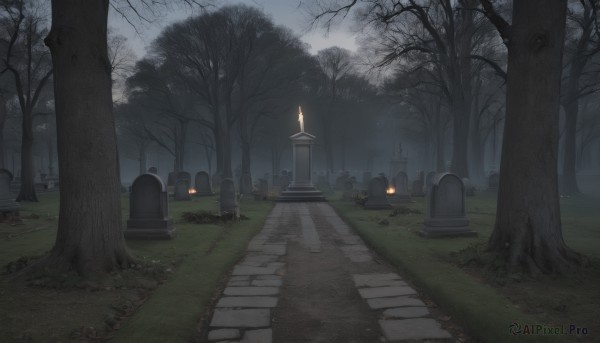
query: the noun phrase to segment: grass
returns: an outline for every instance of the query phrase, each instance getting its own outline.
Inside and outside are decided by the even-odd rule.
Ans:
[[[389,217],[390,211],[365,211],[352,202],[337,200],[330,201],[341,216],[349,222],[368,244],[401,270],[423,291],[466,328],[473,336],[486,342],[503,342],[521,339],[528,341],[558,342],[572,341],[573,336],[511,336],[508,329],[512,323],[527,324],[558,325],[586,327],[590,333],[586,338],[576,338],[585,341],[599,341],[600,324],[595,318],[600,317],[600,293],[596,290],[600,281],[600,270],[596,262],[582,273],[572,277],[531,279],[524,277],[515,278],[495,277],[478,268],[460,267],[460,260],[479,249],[484,248],[491,231],[495,217],[495,194],[484,193],[467,199],[466,206],[471,227],[478,232],[478,237],[435,239],[424,239],[417,235],[423,224],[424,215],[411,213]],[[596,261],[600,258],[600,206],[593,198],[583,196],[561,199],[564,239],[569,246]],[[425,212],[425,198],[418,198],[408,207]],[[388,220],[389,225],[378,224],[384,218]],[[334,195],[328,199],[340,199]]]
[[[5,341],[57,342],[71,339],[102,341],[109,338],[115,342],[187,342],[198,339],[202,318],[226,275],[243,253],[248,241],[261,227],[273,203],[242,199],[241,212],[250,219],[218,225],[183,223],[180,218],[184,211],[217,210],[216,197],[198,197],[186,202],[170,202],[170,215],[174,218],[178,236],[170,241],[128,241],[128,246],[134,256],[142,262],[140,269],[114,273],[107,282],[99,287],[71,287],[56,289],[29,286],[23,281],[15,281],[5,274],[0,276],[0,333]],[[45,193],[40,195],[40,202],[22,206],[23,225],[0,224],[0,265],[4,266],[22,256],[42,255],[52,247],[55,238],[58,212],[58,193]],[[128,216],[128,198],[123,196],[123,220]]]

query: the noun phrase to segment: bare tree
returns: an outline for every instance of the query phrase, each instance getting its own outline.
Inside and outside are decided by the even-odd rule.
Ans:
[[[52,27],[45,41],[51,52],[54,74],[54,87],[60,174],[60,203],[58,231],[55,245],[48,256],[36,266],[62,270],[73,270],[86,277],[95,277],[115,268],[130,266],[132,258],[126,247],[121,226],[120,177],[111,91],[111,65],[108,57],[107,30],[108,11],[111,4],[108,0],[77,1],[71,0],[52,0]],[[122,2],[131,6],[138,5],[147,8],[168,2],[144,0]],[[119,3],[113,3],[116,9]]]
[[[598,57],[600,50],[600,27],[598,27],[598,8],[600,4],[600,0],[584,0],[582,1],[573,1],[568,14],[567,31],[567,41],[565,49],[565,70],[563,74],[562,105],[565,111],[565,121],[564,142],[565,154],[562,169],[561,192],[568,195],[572,195],[580,193],[576,178],[577,136],[577,125],[580,106],[580,98],[598,91],[600,87],[598,80],[600,73],[597,63],[593,63],[593,59]]]
[[[33,152],[33,122],[34,112],[39,101],[41,93],[47,84],[52,74],[49,54],[41,42],[46,32],[44,28],[44,21],[40,11],[34,2],[20,1],[5,1],[2,3],[4,16],[1,20],[8,34],[5,41],[7,47],[3,62],[1,73],[10,73],[13,78],[22,116],[21,169],[21,185],[17,201],[38,201],[35,190],[34,179]]]

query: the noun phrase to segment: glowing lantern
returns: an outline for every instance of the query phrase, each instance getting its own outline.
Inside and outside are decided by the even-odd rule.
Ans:
[[[197,192],[195,188],[190,188],[188,191],[188,192],[191,196],[191,194],[196,194]]]
[[[390,187],[387,188],[386,193],[387,195],[391,195],[395,194],[395,188],[390,186]]]

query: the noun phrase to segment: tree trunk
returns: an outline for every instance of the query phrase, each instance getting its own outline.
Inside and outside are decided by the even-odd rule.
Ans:
[[[23,113],[22,124],[21,160],[21,182],[20,191],[16,200],[19,201],[28,201],[37,202],[38,200],[35,190],[34,177],[33,154],[33,123],[31,111],[32,110],[29,106]]]
[[[471,177],[472,180],[476,180],[477,182],[481,182],[485,179],[484,164],[484,147],[485,145],[481,137],[480,119],[479,116],[475,116],[473,123],[473,126],[470,130],[470,135],[471,157],[470,156],[472,170]]]
[[[453,149],[451,167],[451,171],[461,177],[469,177],[468,168],[468,161],[467,157],[468,147],[468,129],[469,125],[468,116],[462,113],[455,113],[453,116],[454,120],[453,131]],[[464,112],[461,108],[458,112]]]
[[[576,178],[576,165],[577,149],[576,145],[577,133],[577,121],[579,105],[577,100],[573,100],[564,105],[565,113],[564,147],[563,173],[561,183],[561,193],[568,195],[575,195],[580,193]]]
[[[436,170],[438,173],[446,171],[445,159],[444,142],[444,131],[442,128],[440,113],[438,112],[436,119],[435,129],[436,131]]]
[[[557,165],[559,101],[567,1],[526,0],[513,2],[513,22],[508,44],[507,108],[500,171],[500,180],[495,227],[489,240],[489,249],[505,258],[509,271],[525,270],[533,273],[564,273],[570,271],[581,258],[566,246],[562,237],[557,174]]]
[[[129,266],[132,261],[124,240],[121,218],[120,180],[118,166],[117,142],[112,108],[111,85],[111,69],[107,52],[107,22],[109,1],[52,0],[52,24],[50,32],[45,42],[51,51],[54,70],[54,85],[60,177],[60,206],[57,238],[51,254],[40,264],[61,270],[73,270],[85,277],[96,277],[116,268]]]
[[[4,129],[7,117],[8,110],[7,107],[8,98],[3,90],[0,90],[0,168],[6,168],[6,147],[4,139]]]

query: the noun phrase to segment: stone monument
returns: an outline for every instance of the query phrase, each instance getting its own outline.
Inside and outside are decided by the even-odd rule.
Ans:
[[[407,158],[403,156],[403,150],[401,146],[401,143],[398,143],[395,150],[394,154],[390,162],[390,173],[389,175],[393,176],[402,171],[402,172],[406,173],[407,171]]]
[[[278,201],[287,202],[310,201],[326,201],[321,191],[315,188],[312,182],[312,149],[313,143],[316,137],[308,133],[304,132],[304,126],[303,115],[299,107],[299,115],[298,119],[301,131],[291,136],[293,148],[293,166],[292,179],[287,189],[281,192]]]
[[[366,209],[391,209],[392,207],[387,198],[386,193],[387,188],[385,180],[381,177],[375,177],[369,182],[368,195],[367,201],[365,202],[364,207]]]
[[[165,185],[158,175],[154,174],[144,174],[137,177],[134,181],[131,187],[130,202],[130,214],[127,223],[127,227],[124,233],[125,238],[140,239],[169,239],[175,237],[176,232],[172,221],[168,216],[168,207],[167,190]]]
[[[209,196],[214,195],[211,185],[208,172],[203,171],[201,171],[195,174],[195,185],[196,195],[201,196]]]
[[[423,229],[418,233],[422,236],[430,238],[448,236],[468,236],[477,235],[477,233],[469,228],[469,221],[466,216],[465,207],[465,189],[462,180],[457,175],[449,173],[438,173],[434,178],[431,189],[428,193],[427,198],[426,217]]]
[[[186,201],[191,200],[190,193],[189,194],[190,187],[190,183],[188,179],[182,178],[184,179],[180,179],[175,183],[174,192],[174,200],[177,201]]]
[[[396,174],[393,180],[394,188],[394,194],[390,200],[395,203],[408,203],[412,202],[411,195],[408,186],[408,177],[406,173],[401,171]]]

